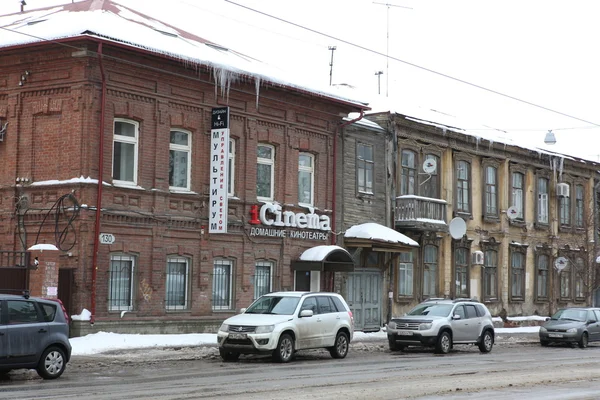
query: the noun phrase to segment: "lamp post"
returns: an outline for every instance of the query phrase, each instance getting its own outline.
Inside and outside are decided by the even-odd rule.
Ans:
[[[548,145],[552,145],[556,144],[556,138],[552,130],[549,130],[546,134],[544,139],[544,143]]]
[[[377,76],[378,82],[378,94],[380,94],[380,86],[381,74],[383,74],[383,71],[379,71],[375,72],[375,74]]]

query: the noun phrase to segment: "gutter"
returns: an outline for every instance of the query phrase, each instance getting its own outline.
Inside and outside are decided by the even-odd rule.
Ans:
[[[96,308],[97,264],[98,258],[100,227],[100,222],[102,203],[103,179],[104,147],[105,114],[106,104],[106,96],[107,90],[106,77],[103,62],[103,56],[102,52],[103,46],[102,41],[99,41],[97,54],[101,75],[101,108],[99,134],[98,178],[97,201],[95,220],[93,253],[92,268],[91,308],[91,318],[90,323],[93,324],[95,320]]]

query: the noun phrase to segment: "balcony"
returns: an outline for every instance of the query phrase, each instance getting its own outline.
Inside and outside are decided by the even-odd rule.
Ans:
[[[448,226],[446,222],[446,201],[441,199],[437,199],[411,195],[405,195],[396,197],[395,212],[395,225],[397,229],[425,231],[448,232]]]

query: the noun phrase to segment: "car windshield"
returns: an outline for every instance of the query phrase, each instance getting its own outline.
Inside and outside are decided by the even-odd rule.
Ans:
[[[289,315],[293,314],[300,300],[299,297],[268,296],[263,296],[250,305],[245,312],[247,314],[266,314]]]
[[[420,304],[411,310],[407,315],[418,315],[437,316],[441,316],[445,317],[449,315],[451,311],[453,306],[449,304]]]
[[[587,310],[566,309],[562,309],[557,312],[553,315],[551,319],[554,320],[580,321],[582,322],[586,321],[587,315]]]

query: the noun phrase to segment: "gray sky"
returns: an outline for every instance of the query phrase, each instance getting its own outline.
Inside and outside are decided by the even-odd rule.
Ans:
[[[513,1],[396,0],[388,3],[362,0],[179,0],[122,0],[123,4],[131,6],[153,17],[297,74],[325,86],[329,85],[331,53],[327,47],[335,45],[332,80],[334,84],[349,84],[356,88],[355,98],[377,104],[378,81],[375,72],[382,71],[380,86],[381,95],[399,113],[404,109],[394,104],[412,104],[464,118],[475,125],[462,128],[479,128],[483,125],[508,132],[489,131],[512,139],[518,144],[544,146],[543,141],[546,132],[551,128],[559,141],[550,150],[600,160],[600,116],[598,104],[600,60],[594,53],[594,39],[600,37],[600,25],[594,20],[600,13],[600,2],[593,0],[571,2],[547,0]],[[0,14],[19,11],[20,0],[1,0]],[[65,3],[57,0],[27,0],[27,9]],[[240,6],[235,3],[269,14],[298,25],[286,23]]]

